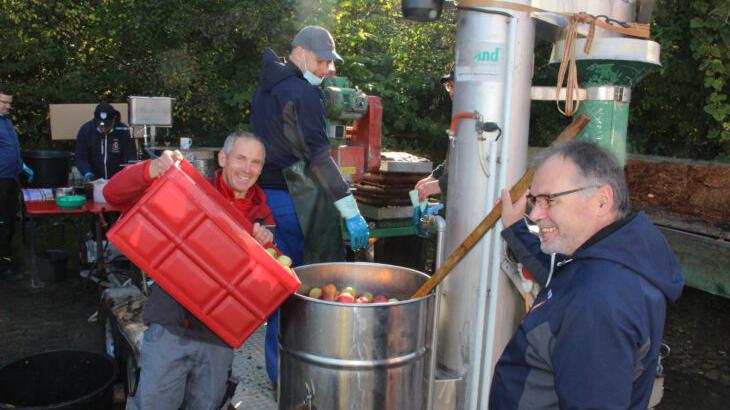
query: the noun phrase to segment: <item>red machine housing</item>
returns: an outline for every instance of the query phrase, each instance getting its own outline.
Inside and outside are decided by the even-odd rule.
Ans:
[[[332,155],[343,176],[351,182],[360,182],[365,172],[376,172],[380,167],[380,160],[382,133],[382,105],[378,96],[368,96],[368,112],[351,126],[346,128],[346,145],[332,146]]]

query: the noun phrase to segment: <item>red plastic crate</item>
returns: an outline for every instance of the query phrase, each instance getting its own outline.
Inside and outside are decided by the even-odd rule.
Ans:
[[[167,292],[232,347],[238,348],[288,296],[296,291],[301,284],[297,278],[286,270],[249,235],[252,227],[226,199],[186,161],[182,161],[179,168],[173,167],[155,181],[140,200],[107,232],[107,238],[133,262],[149,275]]]

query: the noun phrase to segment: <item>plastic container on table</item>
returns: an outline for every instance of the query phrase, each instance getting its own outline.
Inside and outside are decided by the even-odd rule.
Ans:
[[[252,226],[225,198],[186,161],[181,161],[180,168],[173,167],[155,181],[140,200],[121,218],[107,234],[107,238],[133,262],[149,275],[167,292],[232,347],[238,348],[289,295],[295,292],[301,284],[296,276],[285,269],[250,236]]]
[[[86,201],[86,197],[81,195],[66,195],[64,196],[56,196],[55,201],[59,208],[64,209],[70,210],[77,209],[81,208]]]

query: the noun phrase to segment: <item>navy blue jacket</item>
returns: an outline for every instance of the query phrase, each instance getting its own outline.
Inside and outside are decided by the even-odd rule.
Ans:
[[[321,89],[313,86],[305,79],[297,66],[278,57],[272,49],[266,49],[264,53],[259,83],[252,101],[251,131],[263,140],[266,150],[266,162],[257,183],[263,188],[287,190],[287,185],[280,171],[300,160],[305,160],[320,184],[334,201],[340,199],[349,193],[349,187],[342,177],[337,166],[331,156],[330,146],[325,127],[325,109]]]
[[[22,171],[22,161],[18,137],[11,120],[6,115],[0,118],[0,178],[7,178],[14,179],[18,177]]]
[[[667,302],[673,302],[680,296],[684,282],[682,269],[662,234],[643,213],[637,213],[602,229],[571,256],[559,256],[551,281],[538,295],[531,309],[506,347],[496,366],[490,392],[490,409],[628,409],[643,410],[647,409],[656,373],[660,346],[665,322]],[[539,239],[528,232],[523,220],[504,230],[502,234],[511,248],[529,249],[534,257],[529,265],[544,264],[550,259],[539,252]]]
[[[134,144],[130,136],[128,127],[122,123],[116,124],[113,130],[105,136],[99,132],[93,120],[86,123],[80,128],[76,138],[75,157],[76,166],[82,176],[91,171],[97,178],[110,179],[113,175],[122,169],[122,164],[137,160],[136,151]]]

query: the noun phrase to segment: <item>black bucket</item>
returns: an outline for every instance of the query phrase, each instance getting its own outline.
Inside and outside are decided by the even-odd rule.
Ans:
[[[62,281],[66,278],[68,269],[68,263],[69,252],[62,250],[48,250],[43,253],[39,259],[39,278],[44,282],[58,282]]]
[[[22,156],[24,163],[34,171],[33,183],[27,184],[31,187],[53,188],[58,187],[68,186],[69,174],[71,167],[71,163],[72,153],[63,151],[32,150],[22,152]]]
[[[117,371],[112,358],[104,354],[78,350],[59,350],[28,356],[14,361],[0,368],[0,409],[10,409],[99,410],[110,409],[112,405],[112,388]]]
[[[437,20],[441,16],[443,4],[443,0],[402,0],[402,11],[404,18],[416,21],[424,22]]]

